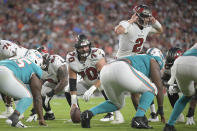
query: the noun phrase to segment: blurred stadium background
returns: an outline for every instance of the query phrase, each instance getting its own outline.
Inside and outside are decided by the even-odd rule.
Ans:
[[[118,39],[113,31],[115,26],[123,19],[129,19],[131,16],[133,7],[138,4],[146,4],[151,7],[153,16],[160,21],[164,29],[164,33],[158,36],[149,36],[144,46],[145,48],[152,47],[157,47],[161,49],[165,52],[168,48],[176,46],[184,49],[185,50],[197,41],[197,0],[0,0],[0,39],[12,40],[19,43],[23,46],[29,48],[35,48],[41,45],[45,46],[49,49],[51,53],[55,53],[65,57],[68,51],[72,50],[75,41],[73,34],[85,33],[96,47],[103,48],[109,58],[114,56],[118,48]]]

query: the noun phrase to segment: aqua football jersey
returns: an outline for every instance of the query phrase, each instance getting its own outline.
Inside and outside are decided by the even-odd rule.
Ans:
[[[150,61],[151,59],[155,59],[158,63],[160,65],[160,69],[162,69],[164,65],[164,63],[161,59],[160,57],[156,56],[154,56],[146,54],[138,54],[140,55],[135,55],[124,57],[122,58],[126,58],[129,59],[132,63],[132,67],[133,67],[137,70],[141,72],[149,78],[150,78]]]
[[[42,69],[34,63],[29,60],[30,59],[24,58],[10,58],[12,59],[4,60],[0,61],[0,66],[5,66],[11,70],[12,72],[13,70],[14,75],[25,84],[29,84],[32,74],[35,73],[40,79],[42,76]]]
[[[197,49],[193,48],[194,49],[190,49],[186,51],[183,55],[184,56],[197,56]]]

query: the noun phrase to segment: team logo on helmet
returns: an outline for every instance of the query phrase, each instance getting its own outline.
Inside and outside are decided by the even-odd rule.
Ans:
[[[147,5],[141,5],[134,7],[133,11],[135,12],[138,17],[137,23],[143,27],[146,27],[150,25],[151,23],[151,21],[152,13],[150,9]]]
[[[43,63],[43,59],[41,53],[40,54],[37,50],[31,49],[29,50],[28,50],[27,54],[24,56],[29,59],[33,62],[40,67],[41,67]]]
[[[157,48],[151,48],[149,49],[148,49],[146,53],[150,55],[154,56],[160,59],[160,61],[158,61],[158,62],[163,69],[164,61],[164,57],[162,52]]]

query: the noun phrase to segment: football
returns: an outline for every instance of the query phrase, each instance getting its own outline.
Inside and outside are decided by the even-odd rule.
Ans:
[[[73,123],[80,123],[80,112],[81,114],[80,110],[77,105],[73,104],[71,107],[70,114],[71,119]]]

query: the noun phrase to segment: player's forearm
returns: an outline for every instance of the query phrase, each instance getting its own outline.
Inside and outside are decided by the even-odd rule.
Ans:
[[[162,33],[163,31],[163,27],[162,26],[158,21],[157,19],[156,21],[153,25],[152,23],[152,27],[158,32],[156,33]]]
[[[43,115],[42,103],[42,99],[41,95],[42,94],[36,96],[36,98],[35,96],[33,100],[34,104],[34,107],[36,111],[37,115],[38,113],[39,120],[44,120]]]
[[[158,90],[157,98],[156,96],[157,99],[158,107],[161,106],[163,106],[164,95],[163,94],[163,89],[164,88]]]
[[[54,94],[58,94],[58,93],[62,92],[68,83],[68,80],[66,79],[62,79],[57,85],[54,90]]]

